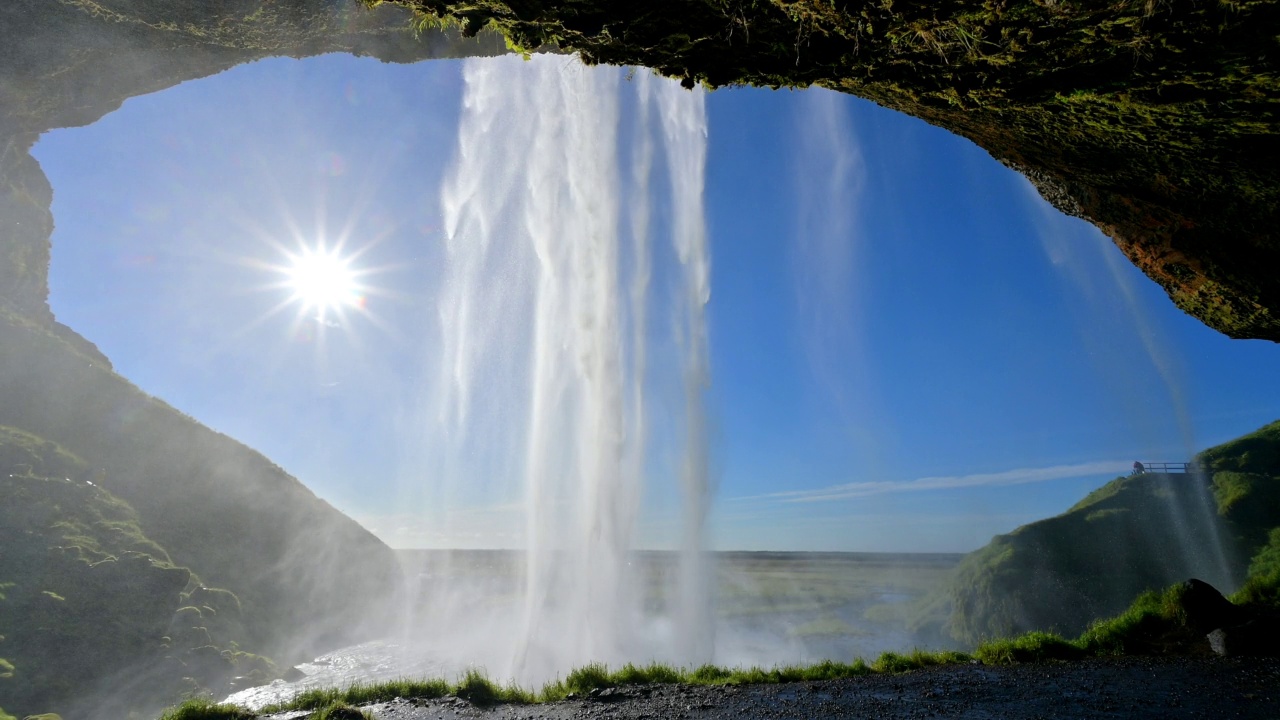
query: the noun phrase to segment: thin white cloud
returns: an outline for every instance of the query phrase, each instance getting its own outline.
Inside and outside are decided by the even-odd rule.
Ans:
[[[827,501],[887,494],[983,487],[996,487],[1038,483],[1114,473],[1118,475],[1124,473],[1128,465],[1125,461],[1110,460],[1037,468],[1019,468],[999,472],[952,476],[933,476],[904,481],[870,481],[849,483],[807,490],[789,491],[737,498],[735,500],[752,500],[767,499],[790,503],[801,503]]]

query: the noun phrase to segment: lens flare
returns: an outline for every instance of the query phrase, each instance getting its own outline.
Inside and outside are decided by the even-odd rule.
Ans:
[[[293,300],[302,304],[306,310],[314,309],[320,314],[348,307],[360,306],[362,300],[356,275],[350,266],[350,260],[339,256],[336,252],[306,250],[292,259],[292,264],[286,271],[288,286],[293,292]]]

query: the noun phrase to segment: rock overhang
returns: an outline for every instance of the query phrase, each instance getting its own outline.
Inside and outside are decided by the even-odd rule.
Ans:
[[[963,135],[1024,175],[1061,211],[1089,220],[1112,238],[1131,261],[1166,290],[1175,305],[1230,337],[1280,339],[1280,244],[1275,229],[1280,213],[1277,53],[1280,8],[1263,0],[1179,6],[1085,2],[1067,5],[1023,0],[955,0],[902,7],[883,2],[657,0],[647,3],[602,0],[562,3],[533,0],[241,0],[213,5],[126,0],[17,0],[0,11],[0,231],[0,308],[52,325],[46,301],[51,216],[49,183],[26,152],[41,131],[91,123],[129,98],[265,57],[350,52],[396,62],[505,52],[501,36],[459,37],[491,27],[517,49],[555,45],[590,62],[645,65],[693,84],[821,85],[867,98]]]

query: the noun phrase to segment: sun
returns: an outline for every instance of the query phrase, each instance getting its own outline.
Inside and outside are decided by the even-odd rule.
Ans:
[[[304,250],[291,258],[291,264],[285,269],[286,283],[293,293],[292,300],[302,305],[304,311],[313,310],[322,316],[326,313],[360,305],[362,300],[357,274],[352,268],[350,260],[342,257],[336,252],[328,252],[321,250]]]

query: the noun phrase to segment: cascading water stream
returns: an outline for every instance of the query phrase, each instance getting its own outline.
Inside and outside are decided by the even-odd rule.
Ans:
[[[709,260],[702,199],[705,172],[706,124],[703,96],[646,74],[625,83],[619,70],[584,67],[563,57],[468,60],[456,163],[442,191],[449,275],[440,304],[444,379],[441,424],[453,454],[485,451],[468,436],[487,419],[520,423],[526,556],[520,628],[511,640],[509,677],[540,681],[587,662],[659,659],[689,663],[711,660],[708,572],[702,538],[709,494],[703,398],[709,375],[704,307],[709,299]],[[664,643],[654,641],[644,609],[645,581],[633,559],[643,488],[654,467],[650,457],[651,305],[660,301],[673,321],[671,344],[678,348],[683,417],[662,417],[663,426],[683,429],[681,566]],[[650,292],[661,243],[651,242],[650,232],[670,235],[671,268],[658,267],[678,290],[672,299]],[[655,177],[655,147],[663,146],[667,177]],[[653,183],[670,189],[665,205],[651,201]],[[633,142],[621,143],[623,120],[633,121]]]

